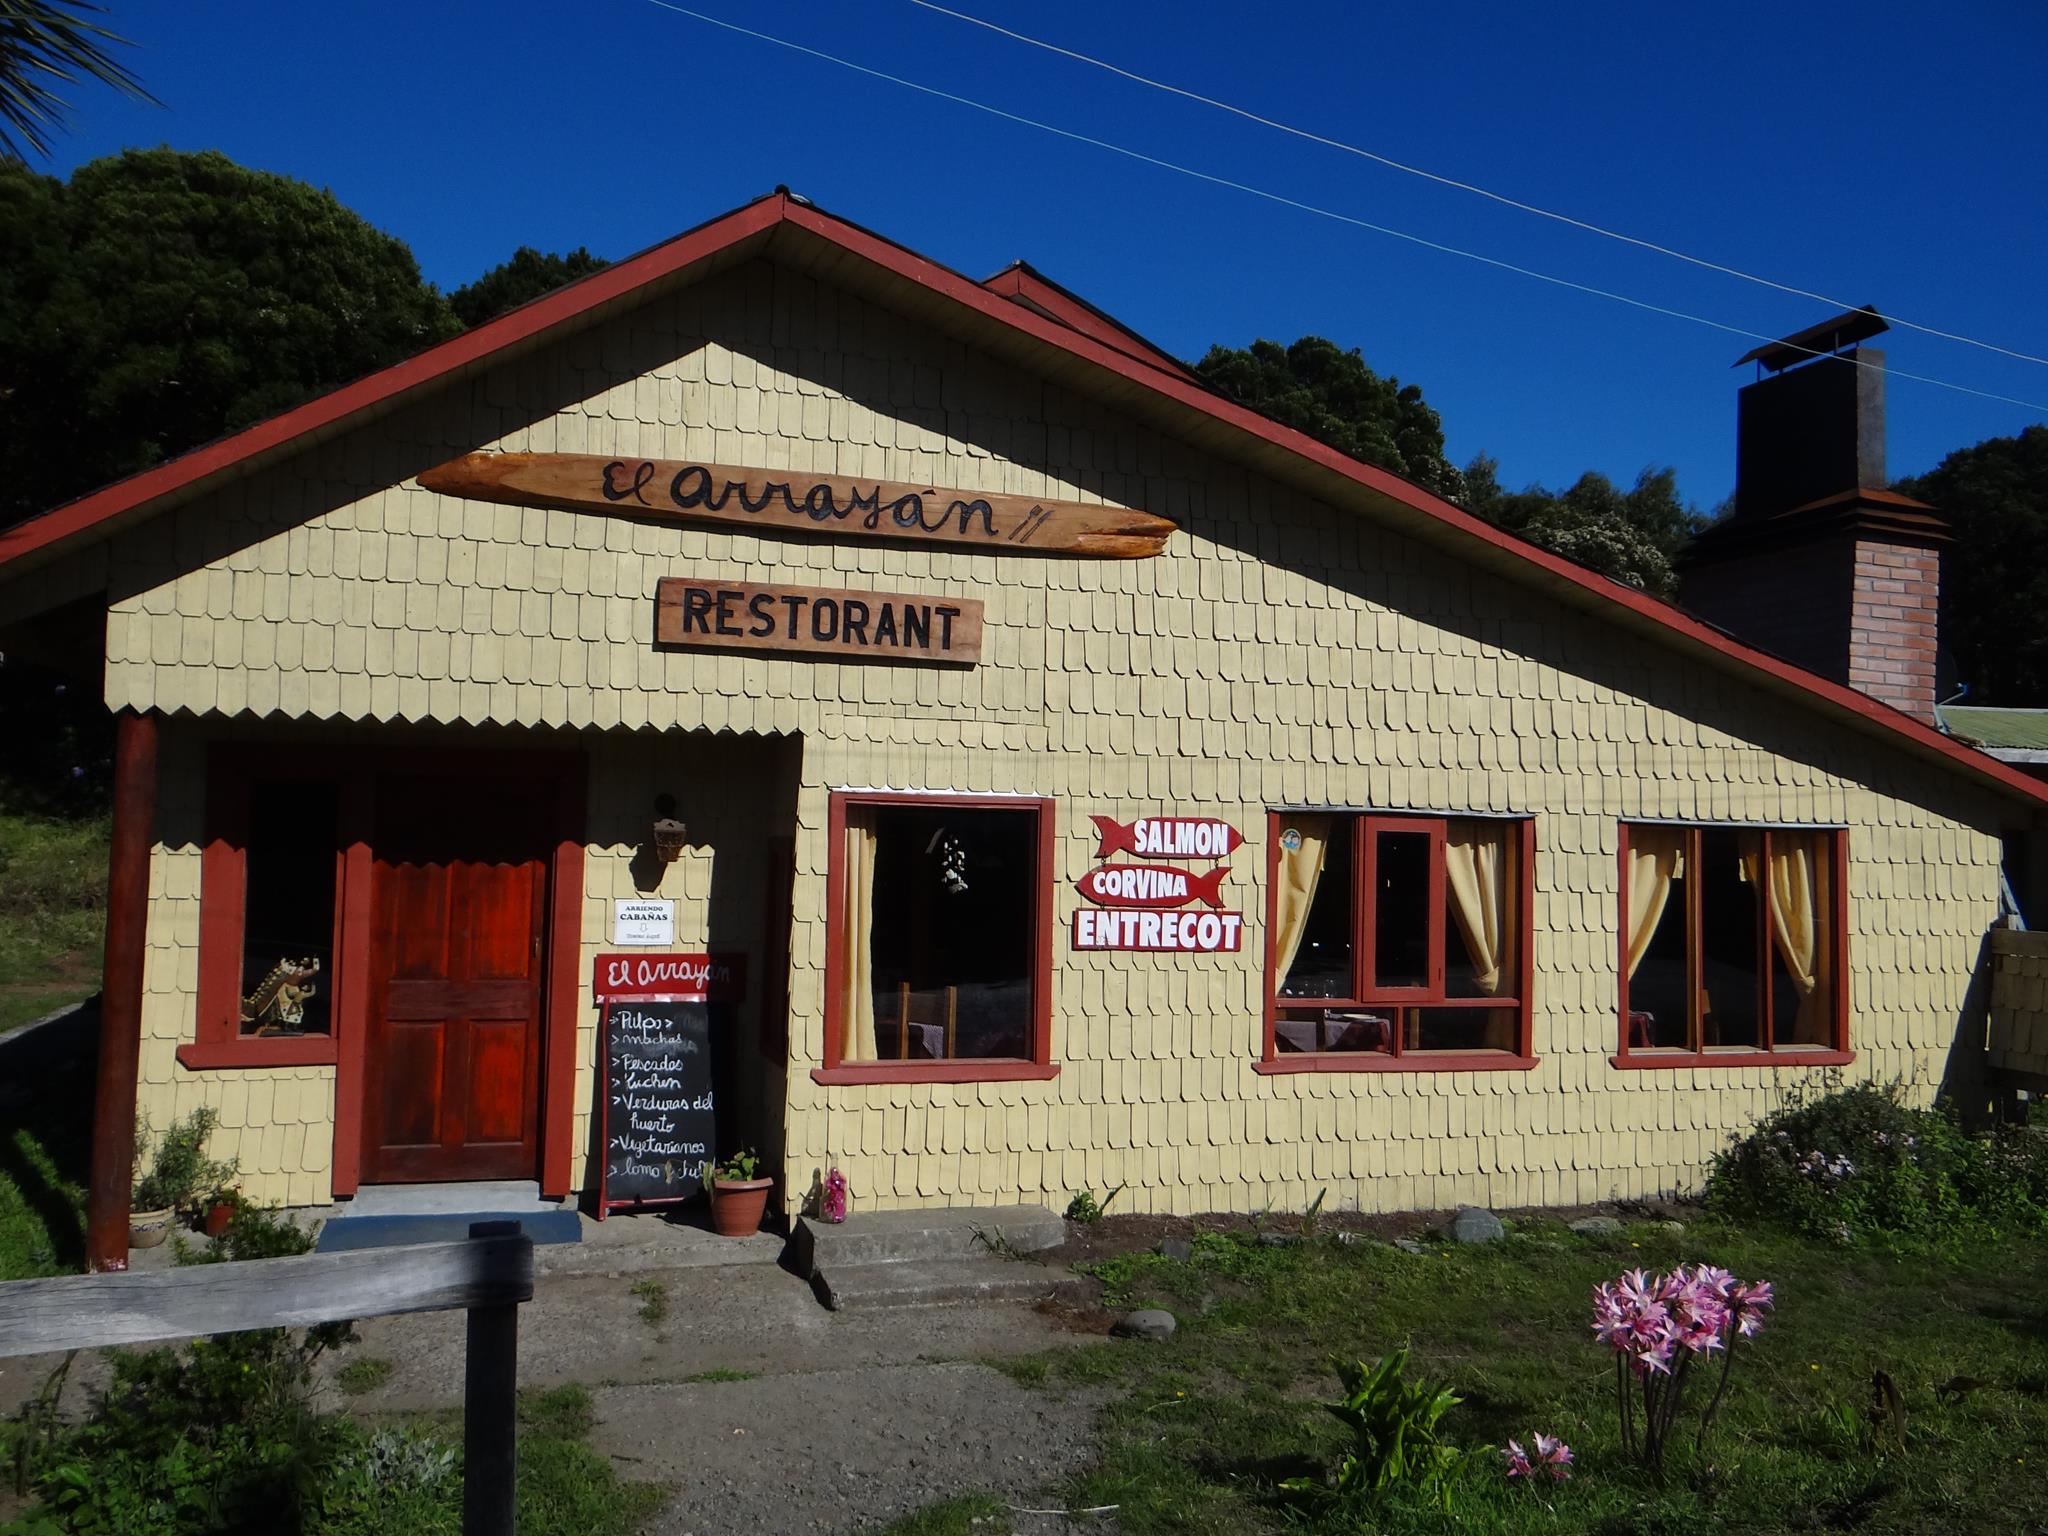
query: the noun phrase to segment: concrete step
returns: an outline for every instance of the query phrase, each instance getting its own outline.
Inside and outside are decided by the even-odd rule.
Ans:
[[[1078,1300],[1093,1293],[1094,1283],[1082,1276],[1033,1261],[983,1257],[899,1261],[832,1266],[814,1273],[811,1284],[823,1305],[834,1310],[869,1310],[936,1305],[972,1301],[1033,1302],[1059,1296]]]
[[[801,1217],[793,1231],[788,1261],[799,1275],[813,1276],[822,1268],[982,1257],[1012,1253],[1030,1253],[1057,1246],[1066,1240],[1063,1217],[1043,1206],[1018,1205],[997,1207],[963,1207],[857,1213],[836,1225]]]

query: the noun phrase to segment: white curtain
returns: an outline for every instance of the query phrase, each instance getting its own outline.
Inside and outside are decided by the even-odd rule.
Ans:
[[[1499,996],[1508,982],[1507,937],[1510,907],[1507,891],[1509,858],[1507,829],[1499,824],[1454,821],[1448,824],[1445,846],[1445,870],[1450,909],[1475,970],[1474,985],[1482,996]]]
[[[849,811],[842,850],[842,907],[840,928],[845,949],[841,957],[841,1036],[839,1058],[842,1062],[864,1062],[878,1059],[874,1004],[872,959],[873,897],[877,837],[871,821],[856,812]]]
[[[1325,815],[1283,818],[1276,874],[1274,953],[1278,990],[1284,990],[1300,946],[1326,859],[1331,818]],[[1290,830],[1297,835],[1292,840],[1285,836]],[[1288,848],[1288,841],[1298,842],[1298,847]]]

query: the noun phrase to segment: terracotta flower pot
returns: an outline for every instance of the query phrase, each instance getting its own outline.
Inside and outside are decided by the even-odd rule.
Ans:
[[[224,1234],[231,1222],[237,1208],[233,1202],[222,1201],[210,1205],[205,1212],[203,1226],[206,1236],[217,1239]]]
[[[711,1185],[711,1213],[714,1230],[721,1235],[732,1237],[749,1237],[760,1229],[768,1196],[774,1181],[767,1178],[739,1181],[714,1180]]]
[[[175,1214],[170,1207],[151,1210],[131,1212],[129,1232],[129,1246],[136,1249],[151,1248],[162,1244],[168,1235]]]

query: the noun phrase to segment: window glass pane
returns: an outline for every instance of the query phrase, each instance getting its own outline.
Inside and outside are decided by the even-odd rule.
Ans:
[[[1408,1049],[1412,1051],[1514,1051],[1517,1045],[1515,1026],[1516,1014],[1514,1009],[1467,1007],[1441,1008],[1432,1007],[1403,1010],[1409,1017]]]
[[[329,1033],[338,836],[339,787],[331,781],[281,780],[257,783],[250,794],[245,855],[246,878],[240,1033],[262,1036]]]
[[[1344,817],[1302,818],[1299,826],[1283,821],[1279,835],[1282,840],[1282,858],[1313,854],[1313,839],[1322,834],[1323,860],[1298,945],[1278,993],[1284,997],[1347,998],[1355,996],[1353,972],[1354,842],[1356,819]],[[1286,846],[1289,829],[1303,842],[1303,849],[1291,850]]]
[[[1513,938],[1518,930],[1520,885],[1515,859],[1518,840],[1503,823],[1453,820],[1446,825],[1444,926],[1445,996],[1462,998],[1513,997],[1520,983]]]
[[[1703,974],[1703,1048],[1762,1047],[1760,1012],[1760,834],[1708,827],[1700,833],[1701,943]]]
[[[1629,828],[1629,887],[1624,898],[1623,922],[1627,926],[1633,970],[1628,980],[1627,1046],[1631,1050],[1693,1048],[1689,1020],[1692,992],[1687,950],[1690,877],[1685,852],[1688,836],[1682,829],[1642,826]]]
[[[1820,832],[1773,831],[1770,835],[1772,926],[1770,969],[1773,1004],[1773,1043],[1779,1046],[1827,1047],[1833,1045],[1833,835]]]
[[[1377,829],[1375,887],[1372,893],[1375,946],[1375,986],[1380,989],[1421,988],[1429,986],[1429,938],[1432,915],[1428,902],[1430,871],[1431,838],[1427,833]]]
[[[1030,1057],[1037,891],[1036,812],[936,806],[874,808],[871,965],[876,1057],[881,1060]]]
[[[1337,1052],[1391,1054],[1397,1020],[1393,1012],[1351,1009],[1286,1009],[1275,1018],[1275,1047],[1278,1054]]]

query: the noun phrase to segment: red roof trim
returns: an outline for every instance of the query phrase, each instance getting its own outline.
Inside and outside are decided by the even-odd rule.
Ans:
[[[0,566],[231,469],[251,459],[437,381],[780,223],[786,198],[778,193],[764,198],[518,308],[479,327],[227,437],[221,438],[0,532]]]
[[[1078,332],[1109,345],[1134,358],[1192,380],[1200,378],[1190,367],[1020,260],[978,285],[1002,296],[1035,307]]]
[[[1861,693],[1749,647],[1674,607],[1517,538],[1390,473],[1358,461],[1191,382],[993,292],[963,275],[779,192],[743,207],[421,354],[266,421],[0,533],[0,565],[311,433],[446,376],[783,222],[973,311],[1321,467],[1694,644],[1882,729],[2034,804],[2048,804],[2048,785]]]

